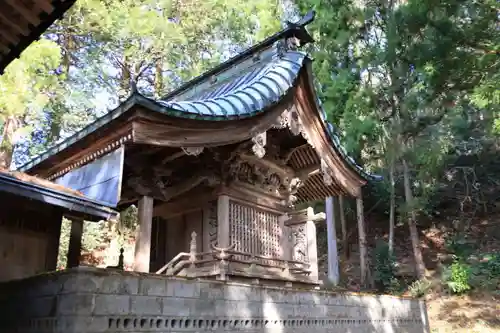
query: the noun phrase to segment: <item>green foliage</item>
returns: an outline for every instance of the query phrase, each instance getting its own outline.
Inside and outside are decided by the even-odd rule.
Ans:
[[[0,144],[0,157],[6,154],[7,160],[0,162],[9,166],[12,153],[16,152],[16,165],[22,164],[34,155],[43,151],[50,145],[82,128],[131,92],[131,81],[135,81],[143,94],[157,98],[249,45],[279,30],[283,9],[280,1],[251,0],[247,1],[201,0],[178,1],[174,0],[82,0],[75,3],[62,19],[49,28],[44,38],[28,47],[18,60],[14,61],[0,78],[0,129],[3,133]]]
[[[500,254],[496,253],[486,254],[480,256],[480,261],[471,266],[471,274],[470,283],[473,288],[481,290],[497,290],[500,286]]]
[[[448,252],[452,253],[456,259],[465,260],[474,252],[475,248],[473,241],[469,240],[466,233],[459,233],[450,236],[446,238],[445,242],[445,246]]]
[[[429,280],[424,278],[425,279],[420,279],[415,281],[410,285],[408,289],[410,294],[414,297],[419,298],[425,296],[430,290],[432,286],[432,284]]]
[[[457,294],[461,294],[470,290],[471,288],[470,282],[471,274],[471,270],[470,266],[466,263],[461,261],[455,261],[449,268],[445,269],[444,276],[444,280],[446,285],[451,292]]]
[[[64,218],[61,225],[61,230],[59,244],[57,263],[57,269],[63,269],[66,267],[67,263],[67,255],[69,247],[69,241],[71,226],[71,221],[65,218]]]
[[[374,262],[374,279],[375,283],[378,287],[379,291],[383,292],[388,291],[393,288],[398,286],[397,285],[395,277],[396,267],[396,263],[395,256],[391,253],[389,249],[389,245],[383,240],[378,240],[374,252],[375,259]]]

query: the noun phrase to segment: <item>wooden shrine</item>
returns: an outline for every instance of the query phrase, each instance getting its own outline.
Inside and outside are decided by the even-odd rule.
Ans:
[[[333,126],[327,122],[314,88],[310,58],[298,48],[312,40],[305,27],[315,16],[311,12],[301,20],[158,100],[154,100],[135,92],[118,107],[81,131],[23,166],[22,170],[77,190],[104,204],[120,209],[138,203],[140,225],[136,246],[135,270],[179,276],[227,279],[242,279],[318,283],[315,222],[325,220],[324,214],[315,214],[310,209],[296,210],[306,203],[339,195],[359,197],[363,186],[371,177],[358,166],[345,153]]]

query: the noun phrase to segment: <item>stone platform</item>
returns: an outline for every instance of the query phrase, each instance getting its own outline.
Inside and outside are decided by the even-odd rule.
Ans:
[[[265,333],[334,332],[370,333],[374,332],[393,333],[429,333],[426,309],[424,301],[388,296],[341,294],[317,290],[269,287],[208,281],[186,280],[154,275],[80,267],[73,269],[0,284],[0,332],[50,333],[147,332],[243,332]]]

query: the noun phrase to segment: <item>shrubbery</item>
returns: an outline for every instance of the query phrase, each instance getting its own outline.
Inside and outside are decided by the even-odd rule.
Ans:
[[[473,244],[466,239],[463,235],[459,234],[451,237],[445,242],[448,250],[452,254],[454,259],[453,263],[444,269],[443,280],[444,284],[452,293],[461,294],[469,291],[473,289],[480,290],[498,290],[500,283],[500,254],[494,253],[483,254],[472,256],[475,249]]]
[[[396,260],[394,256],[389,249],[388,244],[384,241],[381,240],[377,242],[375,250],[374,275],[374,281],[376,285],[379,292],[385,292],[396,293],[400,291],[401,287],[399,282],[396,276]]]

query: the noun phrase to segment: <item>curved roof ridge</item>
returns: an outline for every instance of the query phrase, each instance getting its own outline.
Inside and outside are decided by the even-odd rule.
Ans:
[[[160,100],[156,102],[164,106],[203,117],[222,116],[227,118],[240,117],[247,117],[257,113],[278,102],[285,96],[294,85],[307,54],[300,51],[288,51],[281,54],[274,54],[272,60],[256,67],[252,67],[250,71],[242,75],[237,76],[218,87],[216,92],[211,94],[203,93],[201,97],[181,101],[177,100]]]

